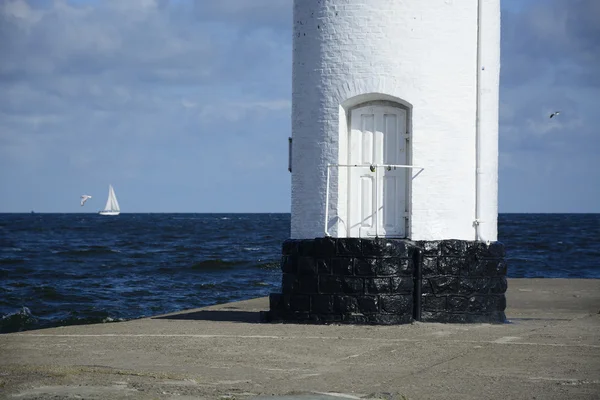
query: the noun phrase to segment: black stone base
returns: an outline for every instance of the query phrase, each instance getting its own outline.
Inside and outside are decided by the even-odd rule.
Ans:
[[[403,324],[416,320],[430,322],[468,323],[477,322],[500,323],[505,321],[506,264],[504,247],[500,242],[487,243],[453,240],[416,242],[407,240],[389,239],[326,238],[310,240],[286,240],[283,245],[281,267],[283,272],[281,293],[270,294],[270,310],[266,315],[266,320],[272,322],[374,324]]]

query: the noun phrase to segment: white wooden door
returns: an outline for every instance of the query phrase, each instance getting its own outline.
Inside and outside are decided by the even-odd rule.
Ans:
[[[349,167],[349,193],[348,197],[349,223],[349,237],[383,236],[394,237],[406,237],[407,195],[407,180],[408,172],[407,168],[381,167],[375,168],[375,172],[368,166],[382,164],[407,165],[406,111],[397,107],[372,105],[355,109],[351,112],[349,136],[349,164],[366,165],[365,167]]]

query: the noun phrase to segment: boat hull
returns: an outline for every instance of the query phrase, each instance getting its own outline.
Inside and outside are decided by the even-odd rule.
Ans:
[[[115,216],[120,214],[120,211],[100,211],[99,214],[100,215]]]

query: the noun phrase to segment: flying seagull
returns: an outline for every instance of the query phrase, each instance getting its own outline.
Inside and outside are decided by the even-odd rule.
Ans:
[[[81,198],[81,206],[83,206],[88,199],[92,198],[92,196],[88,195],[82,195]]]
[[[558,116],[560,113],[560,111],[556,111],[550,115],[549,118],[553,118],[554,116]]]

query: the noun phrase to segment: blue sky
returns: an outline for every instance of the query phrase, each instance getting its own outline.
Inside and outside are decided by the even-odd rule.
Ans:
[[[124,212],[290,212],[290,176],[287,170],[287,138],[290,134],[291,78],[291,0],[220,0],[216,1],[120,0],[92,1],[0,0],[0,212],[97,212],[105,203],[109,184],[113,184]],[[600,36],[600,0],[503,0],[503,26],[500,125],[500,212],[600,212]],[[94,195],[83,208],[78,205],[82,193]],[[548,114],[561,109],[560,117],[549,121]]]

